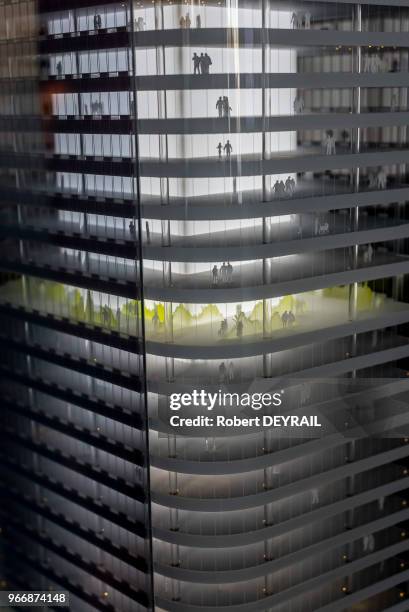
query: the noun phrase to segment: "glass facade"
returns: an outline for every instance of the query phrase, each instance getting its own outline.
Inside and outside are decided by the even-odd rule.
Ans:
[[[1,3],[1,124],[2,280],[0,306],[3,331],[0,364],[3,401],[1,413],[1,547],[6,562],[1,569],[2,589],[69,590],[71,611],[117,610],[133,612],[151,607],[152,592],[148,456],[139,255],[139,228],[137,208],[134,124],[130,109],[134,96],[130,81],[132,70],[130,5],[111,3],[103,7],[79,2],[36,2]]]
[[[1,201],[0,372],[1,376],[0,515],[0,580],[4,588],[68,589],[75,612],[155,610],[177,612],[301,612],[404,610],[409,592],[408,423],[409,222],[408,135],[409,1],[386,2],[245,0],[163,1],[22,0],[0,3],[0,186]],[[167,422],[172,394],[193,391],[238,393],[283,390],[297,413],[319,409],[338,425],[323,440],[276,434],[271,430],[179,432]],[[350,419],[343,416],[340,400],[348,402]]]

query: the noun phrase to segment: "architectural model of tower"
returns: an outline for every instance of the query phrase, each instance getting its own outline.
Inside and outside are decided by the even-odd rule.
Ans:
[[[0,590],[68,590],[73,612],[254,612],[403,612],[409,609],[409,204],[409,0],[297,0],[124,0],[4,0],[0,2],[0,508]],[[334,427],[327,436],[316,438],[265,429],[176,431],[167,421],[171,395],[193,391],[238,393],[281,390],[287,399],[280,412],[323,415]]]

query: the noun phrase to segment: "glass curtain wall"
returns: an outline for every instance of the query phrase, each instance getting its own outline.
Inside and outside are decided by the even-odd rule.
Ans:
[[[364,395],[369,376],[380,391],[405,376],[406,330],[398,325],[408,317],[406,282],[407,191],[407,97],[406,85],[407,41],[395,35],[408,29],[408,7],[363,5],[346,2],[297,2],[228,0],[221,2],[134,3],[136,88],[143,251],[144,296],[150,447],[155,602],[158,610],[272,610],[282,612],[336,609],[384,610],[400,601],[405,578],[399,576],[400,552],[407,548],[398,523],[388,532],[384,520],[404,506],[405,438],[309,441],[263,431],[224,433],[219,429],[179,431],[169,427],[170,395],[195,390],[237,393],[283,388],[299,412],[342,395],[342,385],[359,385]],[[320,377],[333,377],[341,387],[325,391]],[[371,418],[380,424],[383,414],[370,403]],[[390,580],[390,588],[373,586],[384,579]],[[204,411],[191,409],[191,417]],[[384,488],[392,482],[394,493]]]
[[[2,281],[0,292],[1,343],[0,368],[2,401],[0,435],[0,521],[1,545],[6,561],[0,572],[2,590],[34,589],[70,592],[70,609],[80,612],[152,610],[150,531],[149,474],[146,468],[147,445],[139,235],[133,104],[132,7],[124,2],[95,3],[39,0],[0,4],[0,43],[1,73],[0,116]]]

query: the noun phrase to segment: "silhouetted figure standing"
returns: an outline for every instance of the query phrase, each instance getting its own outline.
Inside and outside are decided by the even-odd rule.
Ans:
[[[220,279],[222,283],[226,283],[227,279],[227,267],[224,261],[223,264],[220,269]]]
[[[364,262],[367,263],[372,263],[374,250],[371,244],[369,244],[364,254]]]
[[[104,306],[102,310],[102,314],[103,320],[105,325],[109,325],[110,316],[109,309],[107,306]]]
[[[132,237],[134,237],[136,234],[135,227],[135,223],[132,221],[130,221],[129,224],[129,231]]]
[[[287,194],[292,195],[293,195],[294,190],[294,186],[293,179],[289,176],[286,181],[285,184],[285,190]]]
[[[201,72],[201,57],[196,54],[198,53],[194,53],[192,58],[194,70],[193,71],[194,74],[200,74]]]
[[[223,337],[227,334],[228,330],[228,326],[227,319],[224,319],[221,323],[218,331],[218,335],[221,337]]]
[[[191,21],[189,13],[187,13],[185,19],[185,25],[186,29],[190,29],[191,27]]]
[[[216,264],[215,264],[212,270],[212,279],[213,285],[217,285],[218,283],[218,268]]]
[[[226,379],[227,370],[224,362],[222,362],[219,366],[219,381],[220,383],[224,383]]]
[[[314,506],[315,505],[319,503],[319,492],[317,488],[315,488],[311,490],[311,502]]]
[[[145,223],[146,234],[146,238],[147,244],[149,244],[151,243],[150,228],[149,223],[147,220]]]
[[[158,330],[159,326],[159,318],[158,313],[156,307],[154,313],[152,320],[153,324],[153,325],[155,332]]]
[[[311,390],[310,383],[305,383],[301,385],[300,390],[300,402],[301,406],[304,406],[310,398],[311,396]]]
[[[285,310],[281,316],[282,327],[285,328],[287,327],[288,321],[288,314]]]
[[[233,382],[234,380],[234,365],[232,361],[230,361],[228,368],[228,380],[229,382]]]
[[[225,150],[226,157],[228,160],[231,156],[231,153],[233,148],[229,140],[228,139],[226,143],[224,146],[224,152]]]
[[[201,16],[199,13],[196,17],[196,27],[200,29],[202,27],[201,20]]]
[[[223,146],[221,142],[219,142],[219,145],[218,143],[217,147],[218,152],[219,160],[222,160],[222,156]]]
[[[202,59],[202,73],[205,74],[209,74],[210,70],[210,66],[212,65],[212,61],[210,57],[207,53],[205,53],[203,58]]]
[[[57,73],[60,78],[62,75],[62,62],[60,61],[58,61],[56,65]]]
[[[240,319],[239,319],[236,325],[236,334],[239,339],[241,339],[243,335],[243,327],[244,329],[243,321]]]
[[[139,31],[144,31],[146,23],[145,22],[143,18],[144,17],[139,17],[136,22],[136,30]]]
[[[223,99],[223,112],[225,117],[229,117],[230,115],[231,108],[229,105],[229,101],[227,96],[224,96]]]
[[[335,155],[336,153],[336,145],[334,135],[332,131],[333,130],[331,130],[327,132],[325,142],[324,142],[326,154],[329,155]]]
[[[232,282],[233,278],[233,268],[229,261],[228,263],[227,266],[227,282],[230,283]]]
[[[387,176],[385,171],[382,167],[378,172],[376,177],[377,181],[377,185],[378,189],[385,189],[387,184]]]
[[[216,108],[218,112],[218,116],[221,117],[223,116],[224,106],[224,100],[221,95],[216,103]]]

